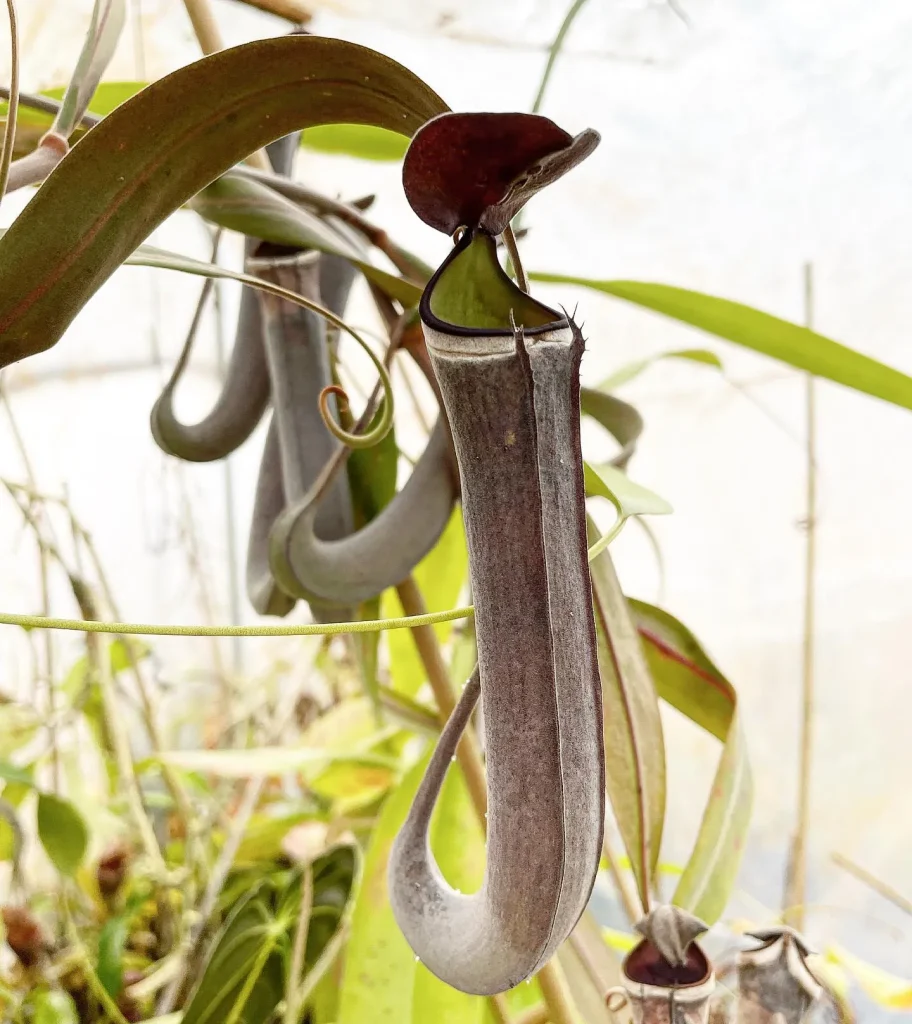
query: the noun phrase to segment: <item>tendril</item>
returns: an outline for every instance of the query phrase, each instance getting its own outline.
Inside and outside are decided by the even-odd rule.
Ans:
[[[230,271],[215,264],[180,267],[186,272],[206,277],[233,280],[291,302],[311,311],[350,336],[366,353],[376,369],[379,377],[378,383],[382,391],[379,408],[380,414],[374,427],[363,433],[351,433],[346,431],[324,412],[325,401],[321,395],[320,405],[327,427],[335,437],[351,448],[366,448],[378,444],[389,432],[393,424],[394,401],[391,379],[383,362],[360,334],[340,317],[321,305],[295,292],[249,274]],[[343,390],[340,396],[348,399]],[[373,419],[373,414],[366,421]]]
[[[350,408],[348,393],[340,386],[333,384],[325,387],[321,392],[319,398],[320,414],[328,430],[337,438],[351,448],[366,448],[381,441],[389,429],[383,429],[382,416],[376,427],[363,433],[358,431],[350,432],[341,427],[333,416],[329,403],[331,396],[337,396],[339,411],[345,411]],[[369,421],[373,416],[362,417]]]

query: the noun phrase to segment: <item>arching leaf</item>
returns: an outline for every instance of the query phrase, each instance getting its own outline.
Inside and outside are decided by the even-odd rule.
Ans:
[[[409,134],[447,107],[420,79],[392,60],[357,44],[314,36],[293,35],[246,44],[209,56],[150,85],[113,111],[77,145],[57,167],[0,242],[0,366],[53,346],[88,299],[158,224],[200,190],[249,153],[298,129],[325,123],[365,123]]]

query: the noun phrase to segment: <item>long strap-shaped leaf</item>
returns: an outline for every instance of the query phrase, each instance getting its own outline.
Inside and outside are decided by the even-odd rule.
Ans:
[[[689,630],[669,613],[643,602],[631,600],[630,605],[659,696],[723,742],[723,749],[693,851],[676,888],[673,902],[711,924],[719,919],[730,897],[741,861],[751,814],[753,788],[752,777],[734,688],[711,661]]]
[[[72,149],[0,241],[0,367],[53,346],[80,309],[130,253],[173,211],[252,151],[299,128],[328,123],[370,124],[410,135],[429,118],[447,109],[441,99],[412,73],[390,59],[357,44],[313,36],[290,36],[246,44],[212,55],[159,80],[117,108]]]
[[[694,291],[648,282],[601,280],[546,273],[531,273],[530,278],[544,282],[574,284],[593,289],[662,314],[743,346],[797,368],[907,409],[912,409],[912,378],[880,362],[811,330],[739,303]]]
[[[431,813],[455,747],[478,693],[472,682],[442,735],[408,819],[393,847],[388,886],[396,917],[411,946],[435,975],[462,991],[486,995],[506,990],[539,969],[571,931],[588,901],[597,870],[604,813],[604,769],[600,693],[586,546],[585,503],[580,445],[579,366],[584,344],[576,325],[523,296],[498,268],[492,238],[467,234],[427,288],[420,307],[426,339],[446,407],[459,463],[475,610],[481,692],[483,696],[489,798],[487,864],[482,889],[473,895],[461,895],[445,883],[428,846]],[[511,330],[508,319],[512,310],[528,316],[529,331]],[[468,313],[457,325],[440,318],[460,304]]]

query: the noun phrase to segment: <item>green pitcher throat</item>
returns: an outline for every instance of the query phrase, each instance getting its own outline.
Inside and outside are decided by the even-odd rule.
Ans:
[[[428,322],[437,322],[449,329],[463,329],[471,331],[511,331],[514,324],[531,331],[566,319],[521,290],[504,271],[499,262],[494,239],[484,231],[478,230],[472,233],[466,232],[429,283],[421,303],[421,317]]]

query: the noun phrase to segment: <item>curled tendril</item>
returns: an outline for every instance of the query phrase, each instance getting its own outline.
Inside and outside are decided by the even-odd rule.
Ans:
[[[393,424],[394,402],[391,379],[385,365],[362,336],[341,318],[325,307],[295,292],[249,274],[230,271],[211,263],[203,276],[237,281],[243,284],[276,296],[308,309],[351,337],[365,351],[378,373],[382,394],[380,398],[380,414],[376,424],[372,429],[363,433],[349,433],[339,426],[328,412],[325,405],[326,400],[322,394],[320,400],[321,413],[328,429],[337,438],[350,448],[367,448],[377,444],[388,434]],[[347,395],[341,388],[334,392],[347,401]],[[334,384],[326,390],[337,388]]]
[[[369,448],[381,442],[389,432],[393,424],[394,402],[390,377],[384,364],[362,336],[346,323],[343,319],[324,307],[296,293],[248,275],[243,275],[245,282],[256,283],[257,287],[307,308],[353,338],[368,356],[378,372],[382,395],[380,401],[380,414],[374,427],[363,433],[352,433],[339,426],[328,407],[329,394],[335,394],[347,403],[349,398],[343,388],[331,384],[321,392],[319,403],[321,415],[329,431],[344,444],[353,449]]]
[[[334,418],[329,402],[331,396],[337,396],[339,409],[345,412],[350,406],[348,394],[342,387],[334,384],[325,387],[321,392],[319,398],[320,414],[327,428],[333,436],[349,447],[355,449],[368,448],[380,442],[389,431],[390,424],[384,424],[384,414],[373,429],[363,432],[350,432],[341,427]],[[388,404],[384,401],[383,412],[385,413]],[[372,416],[365,417],[369,423]]]

